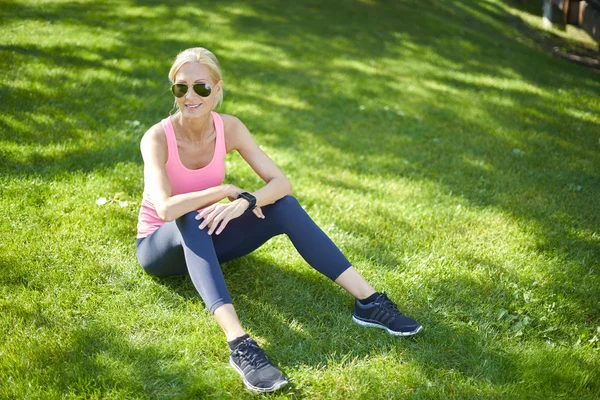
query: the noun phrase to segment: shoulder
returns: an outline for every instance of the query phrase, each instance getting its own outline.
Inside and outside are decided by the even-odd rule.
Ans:
[[[166,137],[164,129],[161,122],[154,125],[147,130],[142,137],[141,142],[141,146],[144,147],[145,145],[156,144],[166,144]]]
[[[249,131],[243,122],[238,118],[232,115],[226,114],[219,114],[223,122],[226,143],[228,152],[234,149],[238,149],[250,140],[251,141],[253,140],[251,135]]]
[[[223,122],[225,132],[234,132],[234,133],[242,129],[247,129],[243,123],[240,119],[232,115],[228,114],[222,114],[218,113],[221,118]]]
[[[153,155],[161,157],[166,157],[167,147],[167,141],[164,129],[160,122],[154,125],[147,130],[142,137],[140,144],[140,149],[145,160],[147,156],[151,156]]]

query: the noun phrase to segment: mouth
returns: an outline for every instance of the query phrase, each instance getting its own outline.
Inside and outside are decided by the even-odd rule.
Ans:
[[[185,107],[189,110],[193,110],[197,109],[202,105],[200,104],[185,104]]]

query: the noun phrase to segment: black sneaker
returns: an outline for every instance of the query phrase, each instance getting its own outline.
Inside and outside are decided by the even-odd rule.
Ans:
[[[230,363],[243,378],[244,384],[250,389],[261,392],[269,392],[274,391],[286,385],[288,382],[286,378],[267,358],[264,352],[253,339],[247,338],[236,346],[230,355]]]
[[[368,304],[364,305],[357,300],[355,302],[354,313],[352,317],[353,321],[363,326],[374,327],[385,329],[392,335],[401,336],[408,336],[416,334],[422,330],[422,326],[414,320],[406,316],[399,312],[396,304],[389,299],[385,293],[381,293],[374,301]]]

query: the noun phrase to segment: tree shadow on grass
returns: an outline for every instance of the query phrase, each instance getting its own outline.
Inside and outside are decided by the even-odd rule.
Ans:
[[[538,376],[534,370],[544,371],[557,385],[573,381],[573,372],[563,374],[538,360],[515,363],[515,355],[495,346],[492,337],[505,327],[490,322],[486,315],[473,309],[489,295],[488,286],[460,277],[449,282],[439,280],[431,283],[432,292],[443,292],[453,286],[471,294],[469,301],[454,304],[452,316],[444,314],[449,302],[439,309],[435,301],[431,309],[425,303],[402,310],[417,318],[426,327],[422,333],[412,338],[393,337],[380,330],[363,328],[351,322],[351,298],[328,280],[305,265],[297,271],[294,265],[281,265],[251,255],[226,264],[223,270],[243,324],[263,345],[271,359],[292,377],[292,384],[279,394],[302,395],[305,389],[294,383],[294,370],[307,367],[319,369],[338,368],[351,360],[390,359],[398,358],[417,367],[429,383],[446,387],[446,374],[456,374],[482,385],[490,385],[496,394],[504,393],[505,387],[518,384],[524,376]],[[230,390],[216,383],[222,373],[227,381],[240,379],[226,367],[200,356],[193,366],[183,365],[179,351],[160,346],[140,343],[134,336],[148,334],[142,330],[133,335],[92,316],[87,324],[76,327],[59,343],[52,341],[27,343],[31,368],[43,367],[46,372],[41,381],[48,393],[59,395],[89,395],[90,391],[136,397],[143,393],[150,398],[167,397],[220,396]],[[179,297],[201,301],[188,277],[156,279]],[[373,370],[371,374],[362,367],[359,373],[369,375],[367,391],[376,391],[385,386],[387,393],[402,392],[406,388]],[[30,321],[40,329],[47,329],[57,322],[31,312],[24,312],[17,307],[3,307],[4,311],[19,318],[25,326]],[[173,306],[170,296],[161,296],[157,305],[168,308]],[[584,366],[582,371],[589,371],[590,363],[578,358],[576,362]],[[414,389],[416,393],[427,390],[419,381]],[[549,361],[553,356],[544,353],[541,357]],[[511,293],[495,293],[508,298]],[[587,388],[594,389],[591,381]],[[227,351],[223,340],[223,353]]]
[[[97,322],[92,322],[69,331],[66,342],[28,343],[27,347],[31,354],[29,360],[34,365],[42,367],[46,372],[39,383],[50,396],[88,396],[92,393],[108,395],[117,393],[120,398],[137,398],[142,394],[150,398],[177,398],[218,397],[227,395],[226,389],[214,383],[213,366],[206,365],[201,358],[193,368],[178,362],[178,352],[172,352],[155,345],[142,345],[131,341],[118,328]]]
[[[298,98],[305,98],[308,104],[327,104],[328,108],[308,107],[313,118],[306,118],[307,111],[279,104],[263,96],[236,89],[231,90],[234,101],[258,104],[261,109],[278,109],[278,126],[288,119],[296,124],[283,135],[270,137],[268,143],[278,148],[298,148],[301,153],[306,136],[353,157],[382,155],[381,161],[373,162],[366,168],[341,162],[343,166],[365,176],[376,170],[382,177],[404,175],[435,182],[449,191],[461,194],[477,205],[499,207],[525,220],[529,219],[543,226],[541,250],[558,247],[576,258],[582,251],[592,262],[599,257],[590,243],[568,233],[572,229],[596,230],[599,225],[593,199],[598,176],[576,167],[561,165],[553,171],[544,171],[552,159],[574,157],[585,160],[596,156],[589,151],[592,137],[575,133],[571,127],[593,132],[596,122],[578,115],[595,112],[594,105],[565,108],[565,102],[551,101],[554,91],[580,80],[583,93],[598,93],[600,86],[585,74],[575,77],[573,69],[563,74],[559,62],[549,63],[547,70],[527,66],[533,48],[518,41],[505,26],[512,17],[496,4],[459,1],[432,4],[425,8],[417,1],[397,2],[375,1],[368,3],[341,2],[316,8],[296,3],[285,8],[264,2],[237,7],[235,2],[222,3],[217,7],[233,30],[242,35],[249,35],[267,51],[272,48],[299,61],[290,65],[279,65],[276,58],[263,62],[244,56],[223,44],[213,43],[223,52],[223,63],[234,77],[240,77],[250,70],[267,71],[267,75],[252,77],[261,85],[298,83],[292,86]],[[91,5],[84,14],[79,7],[66,4],[43,9],[11,3],[15,17],[62,22],[89,27],[101,26],[110,33],[122,30],[128,34],[118,39],[126,43],[132,58],[146,54],[157,60],[155,65],[141,64],[130,70],[114,67],[101,60],[124,57],[121,49],[101,50],[102,59],[94,60],[65,47],[43,49],[35,47],[4,46],[7,53],[43,59],[46,63],[117,72],[132,78],[161,76],[159,66],[172,58],[175,49],[185,48],[188,42],[155,35],[151,26],[166,17],[175,17],[183,24],[204,26],[198,17],[212,13],[200,3],[195,12],[188,15],[182,11],[187,3],[175,2],[169,8],[156,1],[143,1],[138,5],[151,8],[154,13],[133,16],[103,5]],[[6,159],[7,172],[33,173],[51,163],[53,171],[77,169],[87,171],[121,161],[138,161],[136,140],[116,142],[107,149],[76,152],[67,151],[57,156],[33,155],[27,161]],[[422,111],[421,119],[397,118],[379,110],[367,110],[365,119],[357,112],[364,97],[376,97],[386,91],[403,94],[392,82],[408,82],[412,79],[447,89],[441,90],[430,85],[427,93],[413,96],[410,101]],[[380,58],[417,56],[414,46],[420,51],[429,51],[436,56],[424,64],[443,64],[464,74],[457,77],[437,72],[413,77],[393,74],[378,65]],[[448,90],[465,98],[474,94],[484,94],[479,105],[483,113],[480,118],[467,117],[443,103],[453,99]],[[521,78],[534,86],[531,92],[494,87],[464,77],[486,75],[502,78]],[[510,139],[488,131],[491,125],[518,131],[542,130],[551,137]],[[332,60],[338,58],[361,61],[374,60],[370,71],[351,66],[336,66],[326,61],[315,63],[313,59]],[[359,84],[361,96],[353,97],[339,93],[336,88],[349,84],[348,77]],[[63,127],[64,134],[47,136],[47,142],[80,137],[70,124]],[[525,107],[531,110],[526,121],[510,118],[516,109]],[[31,123],[30,135],[17,140],[35,141],[35,131],[49,126]],[[250,121],[261,129],[271,126],[257,115],[248,114]],[[465,159],[479,159],[493,167],[486,170],[468,163]],[[385,129],[373,133],[371,120],[377,114]],[[340,158],[323,159],[323,167],[339,168]],[[114,90],[117,103],[129,103],[125,91]],[[111,83],[99,81],[95,84],[98,92],[111,91]],[[331,113],[346,112],[349,118],[341,122],[331,120]],[[122,110],[116,108],[104,117],[113,122]],[[101,100],[93,97],[78,108],[82,114],[92,102]],[[569,187],[585,189],[580,193],[559,193]],[[533,200],[521,205],[520,191]],[[512,157],[513,150],[524,151],[525,157]],[[368,138],[360,136],[361,129],[370,130]],[[568,215],[569,222],[556,218],[558,214]],[[439,146],[431,146],[431,139],[440,138]],[[479,186],[482,178],[488,185],[483,192]],[[39,91],[42,102],[51,99]],[[336,78],[332,72],[339,71],[344,78]],[[399,14],[400,19],[390,19],[389,14]],[[449,154],[440,155],[441,144]],[[493,100],[493,95],[502,98],[504,103]],[[540,152],[553,158],[540,159]]]
[[[86,173],[94,171],[113,168],[116,163],[123,162],[131,162],[138,163],[142,156],[130,145],[133,141],[127,141],[123,143],[116,142],[104,147],[95,146],[91,149],[81,148],[48,154],[42,154],[35,152],[30,153],[23,159],[8,156],[3,158],[0,163],[4,172],[16,176],[41,177],[50,180],[62,175],[80,172]]]
[[[225,3],[220,6],[225,25],[256,42],[263,53],[274,52],[266,63],[215,39],[202,36],[208,48],[215,49],[230,77],[239,80],[239,89],[231,89],[232,101],[258,105],[258,111],[244,111],[243,120],[259,128],[259,137],[274,127],[288,126],[281,136],[271,135],[266,142],[277,150],[296,148],[299,161],[314,162],[313,154],[305,154],[307,139],[323,145],[332,156],[321,159],[321,168],[346,168],[365,178],[392,179],[402,176],[435,183],[442,191],[463,197],[472,205],[499,209],[536,229],[537,250],[551,257],[554,253],[571,261],[568,266],[578,288],[584,285],[584,273],[600,264],[597,244],[580,232],[598,232],[597,175],[590,167],[598,157],[591,149],[596,142],[594,114],[597,104],[579,104],[572,99],[579,94],[589,99],[600,92],[600,86],[591,74],[556,60],[541,58],[530,45],[519,43],[519,37],[505,27],[510,16],[492,3],[457,1],[435,4],[425,10],[421,2],[372,2],[375,6],[358,3],[327,4],[320,8],[297,4],[284,9],[262,2],[244,6],[255,12],[247,13]],[[139,2],[144,6],[159,5],[156,17],[134,19],[102,5],[83,17],[79,8],[58,6],[44,11],[31,9],[23,12],[36,19],[62,20],[90,28],[108,20],[107,33],[112,34],[123,28],[122,43],[113,50],[101,49],[102,59],[121,58],[125,47],[131,59],[145,55],[158,61],[154,64],[141,63],[131,70],[123,68],[119,71],[126,79],[161,80],[176,51],[197,44],[195,39],[174,39],[156,32],[165,28],[157,23],[164,17],[174,18],[187,27],[196,26],[199,14],[187,15],[176,8],[185,3],[172,3],[170,8],[156,2]],[[54,156],[31,156],[29,160],[8,159],[6,173],[29,174],[54,162],[55,168],[46,170],[48,178],[71,168],[88,172],[123,161],[140,162],[135,141],[116,141],[105,150],[77,151]],[[123,90],[108,80],[97,79],[98,91],[114,91],[114,100],[128,106],[111,108],[111,102],[93,95],[89,101],[99,101],[102,109],[96,121],[86,120],[87,99],[76,110],[89,129],[94,123],[113,124],[131,111],[130,86]],[[29,52],[55,66],[63,62],[87,69],[118,71],[106,64],[71,54],[65,47],[50,51],[32,46],[23,49],[7,48],[20,63]],[[290,96],[306,101],[307,109],[290,107],[249,89],[245,78],[253,80],[260,87],[291,85]],[[362,114],[358,111],[365,101],[389,92],[396,94],[407,116],[399,118],[375,101]],[[386,59],[400,59],[406,56],[421,59],[420,69],[403,73],[386,70]],[[476,117],[452,105],[453,98],[460,100],[480,95]],[[310,313],[298,310],[310,333],[318,337],[324,329]],[[145,111],[134,112],[144,123],[155,122],[163,107],[153,104]],[[526,136],[504,136],[490,126],[525,132]],[[556,95],[560,90],[576,83],[578,88],[568,99]],[[326,362],[327,346],[318,345],[317,363]],[[368,167],[358,165],[350,160],[359,156],[371,157]],[[501,79],[506,87],[486,84],[486,76]],[[325,338],[324,343],[343,352],[349,348]],[[147,99],[155,89],[135,89],[134,93]],[[35,142],[34,130],[14,143]],[[527,82],[529,89],[511,89],[512,81]],[[442,326],[440,330],[459,341],[462,335]],[[521,113],[523,106],[531,109],[521,121],[510,116]],[[428,90],[420,92],[407,91],[411,82]],[[43,121],[32,124],[33,128],[47,130],[50,125]],[[63,136],[75,140],[83,136],[72,130]],[[278,53],[296,62],[276,63]],[[260,321],[247,320],[248,324],[260,332]],[[335,323],[337,313],[326,314],[326,322]],[[251,311],[254,303],[241,299],[241,305]],[[593,297],[581,300],[583,307],[590,308]],[[300,342],[305,336],[292,330],[291,336]],[[61,136],[50,134],[47,143],[61,140]],[[198,4],[200,14],[214,5]],[[349,86],[356,89],[351,96],[341,90]],[[50,95],[35,91],[43,101],[51,99]],[[502,354],[490,356],[503,366]],[[67,109],[77,103],[67,102],[59,106]],[[344,182],[338,182],[340,190],[349,190]],[[25,95],[20,89],[12,89],[16,95]],[[344,116],[343,120],[332,118],[332,114]],[[269,114],[265,119],[264,110],[277,110]],[[248,76],[248,71],[257,71],[256,76]],[[52,111],[45,111],[56,122]],[[476,371],[472,363],[466,370]],[[2,128],[12,129],[8,122]],[[449,358],[445,365],[452,368]]]

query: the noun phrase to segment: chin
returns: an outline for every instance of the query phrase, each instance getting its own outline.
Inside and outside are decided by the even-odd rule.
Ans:
[[[180,112],[181,112],[183,117],[191,119],[203,117],[207,114],[210,113],[210,109],[207,113],[205,110],[191,111],[185,109],[182,111],[181,109]]]

